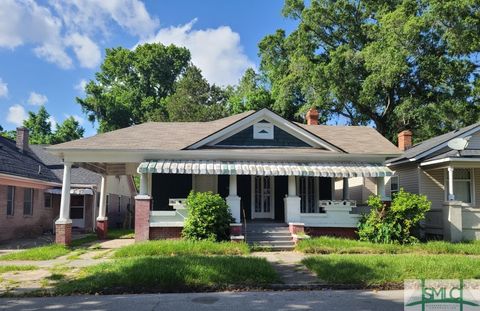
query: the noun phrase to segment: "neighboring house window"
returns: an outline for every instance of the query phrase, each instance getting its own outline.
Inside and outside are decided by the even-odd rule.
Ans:
[[[391,197],[399,191],[399,177],[397,176],[391,176],[390,183]]]
[[[455,168],[453,174],[453,187],[455,198],[455,200],[461,201],[465,203],[472,203],[472,175],[470,169],[461,169]]]
[[[25,188],[24,191],[24,215],[33,215],[33,199],[34,189],[29,188]]]
[[[317,178],[311,177],[298,177],[297,184],[297,192],[301,199],[300,203],[301,213],[315,213],[320,212],[318,209],[318,187]]]
[[[14,214],[14,205],[15,187],[13,186],[8,186],[7,189],[7,215],[9,216],[13,216]]]
[[[52,194],[48,193],[44,193],[44,207],[47,208],[51,208],[52,206]]]

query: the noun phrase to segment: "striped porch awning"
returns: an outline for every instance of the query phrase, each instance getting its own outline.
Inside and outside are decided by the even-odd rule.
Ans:
[[[142,162],[136,170],[140,173],[190,174],[209,175],[249,175],[272,176],[307,176],[330,177],[377,177],[392,176],[392,171],[385,166],[378,164],[351,162],[333,162],[311,163],[279,162],[260,162],[238,161],[218,161],[186,160],[154,160]]]

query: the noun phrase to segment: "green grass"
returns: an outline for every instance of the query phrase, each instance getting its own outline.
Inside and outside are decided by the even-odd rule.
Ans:
[[[87,294],[100,293],[104,294],[125,293],[160,292],[177,292],[226,289],[233,287],[252,287],[259,288],[265,285],[279,281],[278,276],[272,267],[266,260],[259,258],[228,256],[161,256],[159,257],[147,257],[127,258],[82,269],[75,279],[61,282],[57,285],[55,292],[62,295],[77,294]]]
[[[241,255],[249,253],[249,249],[247,244],[243,243],[221,242],[223,243],[204,241],[195,241],[197,242],[182,240],[158,240],[156,241],[150,241],[131,245],[120,248],[113,254],[113,258],[139,257],[144,256],[155,256],[190,255]]]
[[[333,254],[305,258],[302,262],[309,269],[315,272],[320,280],[325,281],[330,284],[357,285],[363,287],[400,287],[403,283],[405,279],[418,279],[422,278],[431,279],[476,279],[480,278],[480,259],[474,257],[470,257],[459,255],[419,255],[415,254],[389,255],[351,255]]]
[[[134,230],[132,229],[109,229],[107,235],[108,238],[111,239],[132,239],[135,237],[134,234]]]
[[[98,240],[96,234],[91,233],[84,236],[84,237],[72,240],[70,247],[77,247],[81,246],[85,244],[89,244],[94,242]]]
[[[54,244],[50,244],[50,245],[32,248],[17,252],[13,252],[5,255],[0,256],[0,260],[6,260],[10,261],[15,260],[49,260],[54,259],[67,254],[71,251],[69,248],[62,245]]]
[[[354,240],[328,237],[319,237],[300,241],[296,248],[297,250],[305,253],[318,254],[405,254],[409,253],[422,254],[453,254],[480,255],[480,241],[459,243],[452,243],[441,241],[434,241],[426,243],[420,243],[412,245],[384,244],[379,244]]]
[[[6,266],[0,266],[0,274],[2,273],[18,271],[29,271],[38,269],[38,267],[31,265],[8,265]]]

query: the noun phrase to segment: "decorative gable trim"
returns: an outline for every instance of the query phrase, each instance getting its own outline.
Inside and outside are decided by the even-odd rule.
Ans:
[[[263,120],[270,122],[275,126],[285,131],[295,137],[305,142],[309,145],[315,148],[319,148],[329,150],[333,152],[344,152],[343,150],[321,138],[311,133],[297,125],[287,120],[267,109],[264,109],[252,114],[216,132],[189,146],[185,149],[197,149],[206,146],[212,146],[241,131]]]

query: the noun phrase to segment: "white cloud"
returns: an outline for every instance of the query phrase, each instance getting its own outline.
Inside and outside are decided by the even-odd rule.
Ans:
[[[49,123],[50,121],[51,127],[54,131],[55,130],[58,124],[54,116],[50,116],[47,120]]]
[[[254,66],[253,62],[246,56],[240,43],[240,36],[229,27],[224,26],[202,30],[193,30],[192,28],[196,19],[182,26],[164,28],[159,30],[156,35],[142,42],[159,42],[167,45],[172,44],[185,47],[190,50],[192,57],[192,62],[202,70],[202,72],[209,82],[221,85],[236,84],[243,74],[246,69]]]
[[[101,53],[99,48],[88,36],[82,35],[78,33],[74,33],[66,38],[65,44],[72,47],[81,66],[87,68],[94,68],[101,63]]]
[[[47,96],[39,93],[33,92],[31,92],[29,98],[28,97],[28,102],[30,105],[34,105],[39,106],[44,105],[48,100]]]
[[[69,118],[72,117],[78,122],[80,126],[84,124],[85,120],[84,118],[76,114],[68,115],[70,114],[64,114],[65,118]]]
[[[65,51],[63,46],[58,44],[52,44],[46,43],[41,46],[35,48],[34,51],[37,56],[44,59],[49,62],[56,64],[60,67],[64,69],[72,68],[73,64],[72,60]]]
[[[152,35],[158,27],[158,19],[151,17],[142,2],[138,0],[64,0],[50,0],[51,5],[62,19],[67,27],[72,31],[93,33],[99,30],[104,33],[108,33],[108,22],[113,21],[133,35],[141,37],[146,37]]]
[[[88,82],[86,81],[88,80],[82,79],[74,86],[74,89],[82,93],[86,92],[85,91],[85,88]]]
[[[10,107],[9,106],[7,117],[7,121],[14,124],[18,126],[22,125],[24,120],[27,119],[28,115],[23,106],[22,106],[18,104]]]
[[[1,78],[0,79],[0,98],[3,97],[7,97],[8,93],[8,87],[7,83],[3,82]]]

